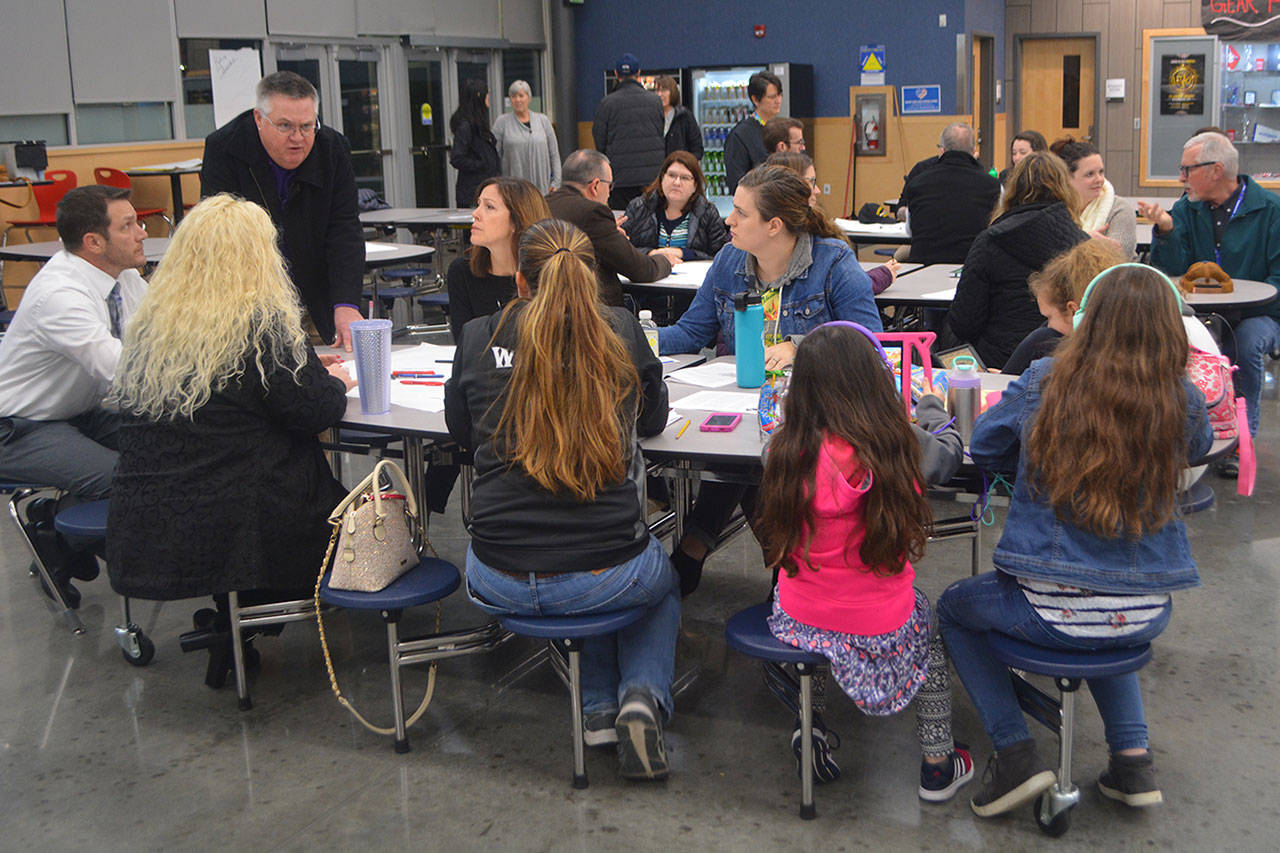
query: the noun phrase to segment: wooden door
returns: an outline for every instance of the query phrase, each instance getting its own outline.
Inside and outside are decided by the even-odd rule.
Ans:
[[[1051,145],[1058,138],[1069,135],[1077,139],[1093,139],[1095,123],[1095,38],[1025,39],[1021,42],[1021,66],[1019,70],[1020,124],[1018,130],[1033,129],[1041,132]]]

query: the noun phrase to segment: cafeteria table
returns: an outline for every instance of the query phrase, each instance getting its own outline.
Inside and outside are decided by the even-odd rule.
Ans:
[[[366,267],[371,269],[419,260],[434,253],[433,247],[383,242],[366,242]],[[62,249],[61,241],[54,240],[27,244],[11,245],[0,248],[0,259],[7,260],[45,262]],[[152,264],[159,262],[169,245],[169,238],[144,238],[144,251],[147,263]]]
[[[392,208],[382,209],[362,212],[359,216],[362,225],[373,227],[398,228],[403,227],[413,232],[429,230],[433,233],[433,241],[438,246],[441,242],[441,235],[455,228],[469,228],[473,218],[472,209],[438,208]],[[435,255],[435,265],[438,280],[443,284],[446,271],[443,266],[444,260],[444,252]]]
[[[907,223],[903,222],[866,224],[853,220],[836,218],[835,223],[856,246],[862,244],[869,245],[876,244],[907,245],[912,242]]]
[[[182,181],[184,175],[201,173],[201,165],[198,160],[185,163],[179,164],[161,164],[153,166],[141,166],[123,170],[130,178],[165,176],[169,177],[171,195],[173,207],[173,221],[175,228],[185,215]]]
[[[691,293],[696,292],[703,282],[713,261],[688,261],[674,266],[671,273],[666,277],[655,282],[641,283],[632,282],[625,277],[619,277],[624,291],[639,294],[654,294]],[[898,278],[922,269],[922,264],[912,263],[903,263],[899,265]],[[859,261],[861,267],[865,272],[883,265],[879,262],[869,261]]]

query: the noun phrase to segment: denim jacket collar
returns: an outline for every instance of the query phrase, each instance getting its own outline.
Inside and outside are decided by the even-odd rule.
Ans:
[[[766,289],[781,289],[795,280],[806,277],[813,262],[813,237],[807,231],[797,235],[796,243],[784,274],[768,288],[763,287],[758,278],[757,267],[755,257],[749,253],[745,253],[742,267],[738,273],[746,277],[749,291],[758,291]]]

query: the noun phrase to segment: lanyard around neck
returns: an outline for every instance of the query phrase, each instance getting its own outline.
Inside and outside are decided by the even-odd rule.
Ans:
[[[1233,220],[1243,201],[1247,190],[1247,183],[1242,180],[1240,184],[1240,189],[1235,203],[1228,217],[1227,223],[1223,227],[1223,234],[1225,235],[1226,226]],[[1221,238],[1218,236],[1216,226],[1214,230],[1215,238],[1215,261],[1221,268]]]

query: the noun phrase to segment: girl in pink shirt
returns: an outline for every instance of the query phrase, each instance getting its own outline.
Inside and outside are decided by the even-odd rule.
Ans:
[[[785,420],[771,440],[760,490],[759,524],[767,565],[781,568],[769,627],[781,641],[827,656],[834,679],[864,713],[882,716],[899,712],[916,698],[917,732],[923,754],[919,797],[929,801],[945,801],[973,777],[969,753],[953,743],[951,732],[951,694],[947,661],[927,597],[913,586],[912,559],[922,556],[932,512],[921,490],[929,480],[946,479],[959,463],[960,443],[936,398],[925,397],[917,412],[922,426],[913,426],[905,412],[886,358],[870,333],[851,323],[832,323],[806,336],[797,353],[785,401]]]

